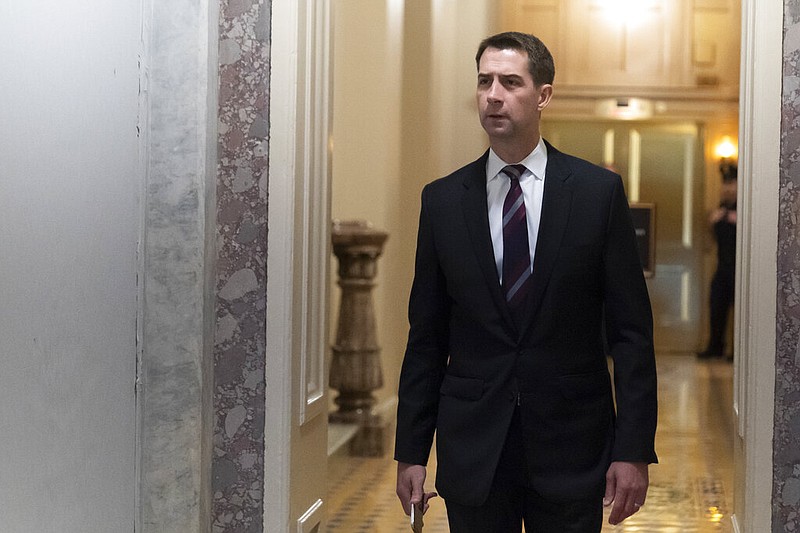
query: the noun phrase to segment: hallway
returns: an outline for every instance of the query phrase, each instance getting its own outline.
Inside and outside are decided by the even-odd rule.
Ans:
[[[724,360],[698,361],[691,354],[665,354],[658,357],[659,379],[659,422],[656,443],[660,464],[650,467],[651,482],[646,503],[642,510],[619,526],[613,527],[605,523],[603,532],[685,533],[730,532],[733,495],[733,475],[732,448],[735,429],[732,408],[733,366]],[[394,494],[395,463],[389,459],[366,459],[335,456],[329,460],[329,485],[328,533],[406,533],[411,530]],[[425,533],[446,533],[448,529],[444,506],[440,499],[434,499],[425,519]]]

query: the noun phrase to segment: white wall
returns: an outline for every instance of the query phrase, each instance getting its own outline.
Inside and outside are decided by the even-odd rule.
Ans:
[[[134,393],[137,292],[136,273],[140,212],[139,146],[137,136],[138,76],[137,57],[141,34],[141,3],[92,0],[0,2],[0,287],[0,529],[17,533],[70,533],[131,531],[134,518]]]

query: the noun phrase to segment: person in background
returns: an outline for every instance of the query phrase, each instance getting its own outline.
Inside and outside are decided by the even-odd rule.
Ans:
[[[736,255],[737,189],[737,166],[728,165],[722,167],[721,201],[718,207],[710,214],[709,224],[717,245],[717,266],[710,285],[709,308],[710,313],[708,343],[705,349],[697,354],[699,359],[706,359],[723,357],[725,353],[725,337],[727,332],[728,318],[734,303]]]
[[[644,506],[648,485],[648,464],[657,461],[654,445],[657,411],[657,392],[651,309],[622,182],[618,174],[559,151],[540,136],[540,117],[553,95],[554,66],[551,54],[537,37],[510,31],[484,39],[477,52],[477,103],[480,122],[488,135],[490,147],[478,160],[423,188],[414,279],[409,302],[409,336],[400,378],[395,453],[397,463],[397,494],[407,515],[414,504],[422,512],[437,493],[425,491],[426,466],[435,433],[437,458],[436,489],[444,499],[451,533],[520,533],[523,523],[528,532],[563,533],[597,533],[602,529],[603,505],[610,506],[609,523],[617,524]],[[601,332],[604,328],[614,367],[614,398]]]

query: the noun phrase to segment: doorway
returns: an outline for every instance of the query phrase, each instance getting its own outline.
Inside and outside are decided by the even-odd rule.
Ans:
[[[755,69],[751,58],[746,86],[756,86],[755,94],[769,93],[766,99],[745,95],[743,124],[756,126],[751,137],[762,141],[754,146],[744,142],[752,155],[755,169],[762,180],[777,174],[777,157],[772,152],[777,152],[779,144],[772,134],[779,124],[780,80],[780,46],[782,6],[775,4],[761,6],[756,14],[753,1],[747,1],[744,6],[753,27],[744,34],[774,38],[745,41],[743,48],[747,57],[757,57]],[[759,512],[757,523],[764,524],[769,516],[768,499],[770,495],[771,475],[772,398],[770,385],[774,374],[774,362],[767,358],[746,358],[742,367],[737,364],[738,380],[741,384],[737,397],[737,416],[741,416],[740,425],[750,427],[745,436],[740,426],[739,433],[749,446],[742,454],[746,460],[745,468],[748,474],[758,473],[757,483],[753,483],[753,474],[747,486],[747,496],[758,504],[751,507]],[[752,283],[745,283],[739,294],[747,296],[741,304],[748,312],[737,318],[737,323],[748,322],[751,317],[758,316],[755,332],[737,340],[738,347],[767,352],[774,347],[774,290],[774,286],[756,281],[764,277],[758,275],[774,273],[774,249],[770,248],[776,223],[771,215],[752,221],[756,252],[752,253],[753,265],[741,278],[746,281],[752,279]],[[760,214],[777,212],[773,205],[777,200],[776,187],[757,192],[754,204]],[[424,179],[419,173],[404,173],[406,179]],[[754,388],[748,396],[748,384],[759,383],[757,396]],[[751,82],[754,77],[762,81],[756,85]],[[741,496],[745,490],[741,489],[736,492]],[[760,289],[751,293],[752,286]],[[713,132],[708,130],[709,137],[713,137]],[[456,98],[455,102],[467,102]],[[761,204],[769,204],[761,210]],[[737,505],[740,510],[745,506]]]
[[[704,320],[704,283],[703,260],[705,245],[703,214],[704,163],[703,158],[703,125],[685,121],[649,123],[645,122],[617,122],[602,120],[545,120],[542,134],[560,150],[611,168],[622,176],[629,202],[654,206],[655,220],[654,268],[647,280],[654,314],[654,339],[657,352],[693,352],[699,346]]]

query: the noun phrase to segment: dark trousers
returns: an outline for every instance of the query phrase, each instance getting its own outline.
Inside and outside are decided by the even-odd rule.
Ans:
[[[732,272],[722,271],[717,271],[712,280],[710,291],[710,335],[707,350],[708,354],[722,355],[725,345],[725,336],[727,329],[727,322],[730,310],[734,303],[735,283],[735,277]]]
[[[602,494],[588,500],[561,502],[548,501],[530,487],[524,456],[519,413],[515,412],[487,501],[480,507],[466,506],[446,501],[450,533],[520,533],[524,521],[526,533],[597,533],[601,531],[603,515]]]

